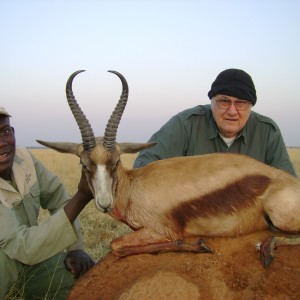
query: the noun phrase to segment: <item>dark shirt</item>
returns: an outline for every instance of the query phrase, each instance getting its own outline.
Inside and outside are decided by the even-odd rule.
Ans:
[[[172,117],[162,128],[151,137],[149,142],[157,142],[158,144],[151,148],[141,151],[135,161],[134,166],[136,168],[146,165],[151,162],[157,160],[180,156],[189,156],[219,152],[229,152],[245,154],[269,165],[289,172],[296,177],[295,171],[290,159],[282,136],[279,128],[273,120],[267,117],[251,111],[249,119],[244,127],[229,147],[220,136],[217,126],[212,114],[210,105],[198,105],[198,106],[185,110]]]

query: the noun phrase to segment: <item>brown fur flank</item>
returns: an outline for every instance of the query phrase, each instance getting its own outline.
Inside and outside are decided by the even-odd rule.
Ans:
[[[206,194],[198,198],[183,203],[172,209],[170,215],[174,222],[180,228],[184,229],[189,220],[201,217],[205,217],[230,214],[240,211],[242,209],[246,209],[252,206],[260,195],[266,190],[270,182],[270,177],[259,175],[252,175],[250,176],[246,176],[235,182],[233,182],[222,188],[208,194]]]

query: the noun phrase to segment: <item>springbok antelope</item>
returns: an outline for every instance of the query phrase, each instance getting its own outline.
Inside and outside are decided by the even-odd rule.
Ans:
[[[134,254],[176,251],[211,252],[210,248],[199,237],[208,236],[238,236],[272,227],[294,236],[270,237],[260,245],[260,255],[263,266],[267,267],[272,262],[276,246],[284,244],[300,244],[300,236],[296,235],[300,232],[300,182],[290,174],[266,165],[251,158],[240,154],[219,153],[188,157],[178,157],[157,161],[139,169],[125,169],[120,160],[120,153],[136,152],[155,144],[116,144],[117,129],[128,99],[128,86],[124,77],[116,71],[108,71],[117,75],[122,82],[123,90],[120,98],[107,124],[103,138],[96,138],[90,124],[73,95],[72,84],[74,78],[81,70],[70,75],[66,85],[67,100],[71,110],[81,132],[82,144],[70,143],[56,143],[37,140],[40,144],[61,152],[74,154],[79,157],[90,187],[93,193],[96,206],[101,212],[107,213],[131,227],[133,232],[115,239],[111,243],[112,253],[117,256],[125,256]],[[191,242],[191,237],[198,237],[198,242]]]

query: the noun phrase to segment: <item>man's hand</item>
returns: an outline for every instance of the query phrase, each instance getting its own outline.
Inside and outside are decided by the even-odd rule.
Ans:
[[[81,173],[81,177],[78,186],[78,192],[83,194],[84,195],[90,200],[94,198],[93,194],[89,187],[86,176],[83,169],[82,169]]]
[[[82,171],[80,180],[77,191],[69,202],[65,205],[64,209],[67,216],[70,222],[73,223],[74,221],[87,204],[93,199],[93,195],[88,185],[86,178],[86,176],[83,171]]]
[[[93,266],[96,264],[93,260],[87,253],[80,249],[76,250],[74,250],[68,251],[67,255],[64,261],[67,270],[71,272],[74,276],[75,279],[77,279]]]

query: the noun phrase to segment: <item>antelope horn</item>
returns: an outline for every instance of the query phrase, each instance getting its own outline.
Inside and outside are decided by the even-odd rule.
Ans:
[[[115,74],[121,79],[122,85],[122,93],[118,102],[106,126],[103,142],[103,147],[109,151],[113,151],[115,149],[117,129],[121,119],[123,113],[127,103],[129,90],[128,87],[126,80],[123,75],[115,71],[109,70],[108,72],[114,73]]]
[[[69,78],[66,85],[66,94],[68,103],[74,117],[79,127],[81,133],[84,150],[89,151],[91,151],[96,145],[96,141],[91,125],[82,111],[75,98],[73,94],[72,88],[72,84],[73,80],[77,74],[78,74],[85,71],[86,70],[80,70],[75,72],[69,77]]]

